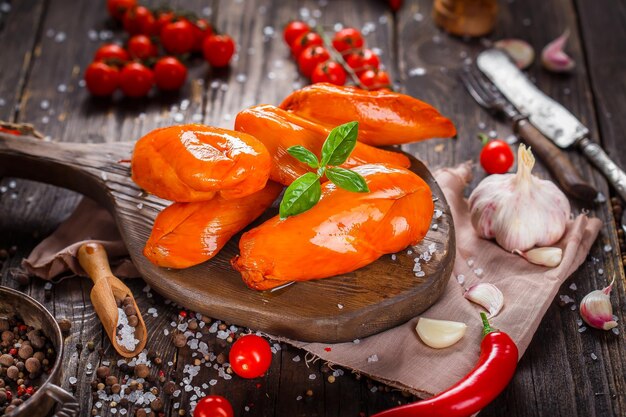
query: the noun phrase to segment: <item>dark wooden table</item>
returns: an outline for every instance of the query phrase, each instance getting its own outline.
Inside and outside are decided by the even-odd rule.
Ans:
[[[343,1],[304,0],[174,1],[176,5],[204,14],[237,41],[240,54],[228,71],[211,71],[204,63],[195,63],[187,84],[179,95],[134,101],[117,99],[112,102],[93,100],[80,84],[83,72],[103,38],[122,39],[121,31],[111,32],[103,1],[39,0],[0,0],[0,120],[31,123],[54,140],[69,142],[100,142],[133,141],[155,127],[193,120],[228,127],[237,111],[254,103],[275,103],[303,83],[280,36],[284,23],[295,18],[313,19],[331,30],[336,23],[372,30],[365,38],[369,46],[379,48],[384,65],[401,91],[428,101],[453,118],[459,130],[458,140],[433,140],[405,147],[435,168],[475,158],[479,149],[476,132],[495,130],[502,138],[511,135],[509,126],[495,121],[474,103],[457,81],[456,70],[483,47],[484,41],[455,39],[437,29],[430,18],[431,0],[406,1],[399,14],[392,14],[383,0]],[[624,274],[610,200],[604,203],[574,203],[574,211],[589,210],[590,214],[603,220],[604,226],[586,261],[559,292],[579,301],[589,290],[604,287],[614,274],[617,278],[612,300],[622,333],[577,330],[578,313],[560,305],[558,296],[548,311],[509,388],[480,415],[491,416],[622,416],[626,414],[626,366]],[[497,27],[490,40],[514,36],[529,41],[537,50],[568,27],[572,34],[567,48],[578,65],[572,75],[560,76],[546,73],[537,62],[528,71],[539,87],[573,111],[590,129],[592,135],[622,167],[626,167],[624,134],[626,122],[621,113],[626,106],[626,3],[583,0],[504,0],[501,4]],[[66,343],[64,387],[73,390],[83,406],[81,415],[88,416],[93,406],[89,384],[94,376],[85,371],[88,364],[98,364],[100,347],[107,358],[117,359],[89,301],[90,281],[79,278],[64,279],[47,292],[41,279],[21,287],[9,274],[42,238],[51,233],[76,205],[81,196],[66,190],[27,181],[3,178],[0,185],[0,248],[9,249],[10,257],[1,263],[0,285],[19,288],[43,302],[58,318],[67,317],[74,323]],[[330,384],[327,367],[319,361],[309,366],[291,359],[304,353],[285,346],[275,356],[271,369],[261,381],[222,380],[210,391],[230,397],[238,416],[363,416],[411,400],[397,391],[347,372]],[[144,312],[151,307],[158,309],[158,317],[145,316],[150,333],[149,346],[175,365],[167,371],[176,379],[191,359],[188,348],[176,350],[162,331],[179,311],[157,295],[146,297],[141,279],[130,283]],[[608,197],[611,193],[604,180],[576,151],[568,153],[580,171]],[[165,415],[179,415],[168,399]],[[70,388],[68,377],[75,376],[79,382]],[[94,341],[95,351],[81,348]],[[477,170],[474,186],[483,175]],[[98,415],[110,415],[105,406]],[[548,177],[540,163],[537,171]]]

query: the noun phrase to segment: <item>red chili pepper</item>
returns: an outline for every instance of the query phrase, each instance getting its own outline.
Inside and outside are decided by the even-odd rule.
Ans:
[[[6,128],[4,127],[0,127],[0,132],[15,135],[20,136],[21,134],[21,132],[19,130]]]
[[[379,413],[371,417],[468,417],[481,410],[498,396],[502,392],[514,375],[518,358],[518,350],[513,340],[506,333],[492,329],[484,312],[480,314],[484,325],[480,356],[477,365],[459,382],[447,390],[429,399],[398,407]]]

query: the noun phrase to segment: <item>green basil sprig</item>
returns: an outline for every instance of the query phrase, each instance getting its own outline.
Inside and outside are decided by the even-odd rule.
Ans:
[[[321,186],[320,179],[324,175],[337,186],[352,192],[370,192],[365,180],[361,175],[354,171],[338,167],[346,161],[356,145],[358,129],[358,122],[354,121],[338,126],[332,130],[322,146],[321,163],[315,154],[304,147],[299,145],[293,146],[287,149],[288,153],[299,161],[305,163],[313,169],[317,169],[317,173],[309,172],[296,179],[286,190],[280,204],[279,213],[281,219],[296,215],[306,211],[313,207],[321,198]]]

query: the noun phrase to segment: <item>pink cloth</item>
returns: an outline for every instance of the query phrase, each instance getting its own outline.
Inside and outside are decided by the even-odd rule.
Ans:
[[[472,229],[467,202],[462,194],[472,174],[469,163],[454,168],[437,170],[435,176],[445,195],[451,208],[457,239],[457,252],[453,273],[442,298],[424,313],[424,317],[465,322],[469,326],[463,340],[449,348],[436,350],[428,347],[420,341],[415,331],[417,317],[402,325],[358,341],[338,344],[306,343],[277,337],[281,340],[312,353],[323,360],[349,368],[393,386],[408,390],[422,397],[433,395],[454,384],[472,368],[478,358],[481,336],[480,308],[463,297],[463,288],[456,279],[460,274],[465,276],[465,288],[479,282],[493,283],[503,292],[505,301],[504,309],[491,321],[493,326],[507,332],[516,341],[521,354],[526,350],[542,318],[555,296],[561,284],[582,264],[601,227],[601,221],[582,215],[568,223],[566,234],[557,245],[563,249],[563,260],[558,267],[551,269],[530,264],[518,256],[508,253],[491,241],[480,239]],[[42,242],[24,262],[25,267],[32,273],[47,279],[69,267],[76,273],[81,273],[73,256],[80,244],[75,242],[95,238],[106,242],[108,252],[120,254],[124,251],[112,219],[104,209],[93,207],[93,203],[83,203],[71,217],[51,236]]]

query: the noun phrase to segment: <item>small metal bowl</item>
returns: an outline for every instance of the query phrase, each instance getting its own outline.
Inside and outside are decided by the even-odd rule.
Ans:
[[[65,390],[58,386],[62,376],[63,339],[61,331],[57,322],[48,310],[41,304],[31,297],[13,289],[0,286],[0,316],[9,316],[18,315],[28,325],[41,330],[52,343],[56,351],[56,359],[51,372],[35,394],[12,412],[11,417],[42,417],[47,415],[56,402],[58,405],[55,417],[73,417],[78,415],[79,405],[75,398]]]

